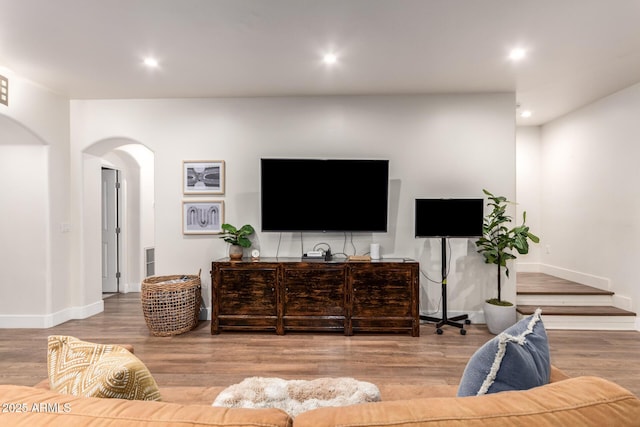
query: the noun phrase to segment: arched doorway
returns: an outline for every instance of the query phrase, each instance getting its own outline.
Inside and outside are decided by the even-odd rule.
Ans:
[[[105,207],[103,195],[103,170],[117,171],[120,180],[119,215],[118,222],[119,233],[116,245],[118,272],[118,292],[137,292],[144,277],[145,249],[155,247],[154,228],[155,219],[153,207],[154,193],[154,153],[138,141],[126,138],[110,138],[99,141],[85,149],[83,153],[83,174],[84,182],[83,213],[85,257],[90,253],[95,262],[87,263],[92,271],[85,272],[96,280],[90,281],[102,289],[103,281],[97,279],[105,277],[105,263],[112,254],[105,252],[115,250],[104,244],[102,233],[105,220],[104,209],[114,209],[113,205]],[[101,189],[93,194],[92,187]],[[96,258],[101,261],[95,263]]]

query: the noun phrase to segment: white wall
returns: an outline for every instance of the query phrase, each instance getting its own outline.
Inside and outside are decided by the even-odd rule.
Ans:
[[[521,224],[524,212],[526,212],[526,222],[531,232],[540,238],[540,244],[530,243],[529,255],[517,255],[517,272],[540,272],[541,255],[545,247],[541,218],[542,214],[541,195],[541,169],[542,153],[541,128],[537,126],[529,126],[527,127],[518,127],[516,131],[516,194],[516,214],[514,218],[514,223]]]
[[[7,315],[47,313],[49,302],[46,290],[49,279],[48,274],[48,202],[46,181],[47,163],[47,148],[41,144],[29,144],[22,138],[13,145],[0,144],[0,192],[2,199],[0,206],[0,235],[3,243],[0,247],[0,296],[0,314]]]
[[[617,306],[640,312],[640,290],[635,259],[640,253],[640,170],[637,163],[640,158],[640,123],[638,119],[640,110],[640,84],[614,94],[543,126],[542,131],[542,216],[545,244],[550,246],[550,252],[542,255],[543,265],[557,274],[577,278],[582,282],[590,281],[594,286],[611,289],[617,296]]]
[[[210,262],[226,255],[226,243],[212,236],[183,236],[181,228],[181,205],[183,200],[197,198],[182,196],[182,160],[226,160],[226,195],[217,198],[225,201],[225,221],[239,225],[250,223],[259,228],[259,158],[266,157],[386,158],[390,160],[391,197],[389,233],[380,234],[358,234],[353,237],[358,253],[367,252],[370,241],[380,242],[384,257],[410,257],[419,259],[426,273],[439,280],[440,240],[416,240],[413,236],[413,200],[417,197],[482,197],[482,187],[515,198],[515,138],[513,94],[486,94],[482,95],[359,96],[216,99],[71,101],[73,182],[83,180],[83,151],[97,141],[115,137],[132,139],[150,148],[155,153],[155,209],[157,274],[170,274],[202,272],[205,299],[210,305]],[[494,295],[494,276],[466,240],[451,241],[452,252],[449,307],[451,311],[479,311],[484,298]],[[98,257],[96,245],[80,243],[77,253],[84,269],[81,276],[88,287],[96,287],[100,277],[89,259]],[[93,183],[75,184],[79,194],[73,204],[73,217],[85,221],[96,213],[88,210],[83,189],[90,191]],[[254,239],[264,256],[275,256],[279,234],[258,232]],[[282,235],[279,256],[300,256],[300,234]],[[305,251],[320,241],[328,241],[341,252],[344,235],[304,235]],[[427,310],[438,306],[440,291],[439,285],[428,285],[425,280],[423,302]],[[507,286],[505,296],[515,298],[515,287]]]
[[[69,101],[26,80],[3,68],[0,73],[9,78],[9,106],[0,105],[0,155],[3,163],[0,169],[0,196],[2,200],[2,235],[3,247],[0,259],[0,290],[2,294],[0,306],[0,327],[26,326],[31,327],[45,327],[66,320],[77,314],[70,302],[73,291],[69,281],[70,274],[69,253],[70,244],[69,211]]]

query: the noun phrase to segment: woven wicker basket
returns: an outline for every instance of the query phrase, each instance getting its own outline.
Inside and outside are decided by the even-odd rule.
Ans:
[[[192,330],[198,323],[201,300],[201,288],[200,273],[196,275],[153,276],[143,280],[141,300],[145,321],[152,334],[156,336],[170,336],[180,334]]]

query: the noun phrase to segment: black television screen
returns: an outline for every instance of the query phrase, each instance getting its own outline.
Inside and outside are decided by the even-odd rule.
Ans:
[[[387,232],[388,190],[388,160],[330,159],[290,159],[262,158],[261,163],[261,226],[263,231],[290,232]]]
[[[478,237],[482,235],[484,199],[416,199],[415,208],[415,237]]]

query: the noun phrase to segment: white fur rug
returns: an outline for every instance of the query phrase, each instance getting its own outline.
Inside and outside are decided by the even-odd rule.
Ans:
[[[286,380],[278,378],[250,377],[221,391],[211,406],[253,408],[278,408],[283,410],[293,417],[303,412],[320,407],[343,406],[360,403],[380,401],[380,393],[378,387],[371,383],[359,381],[352,378],[323,378],[312,380]]]

